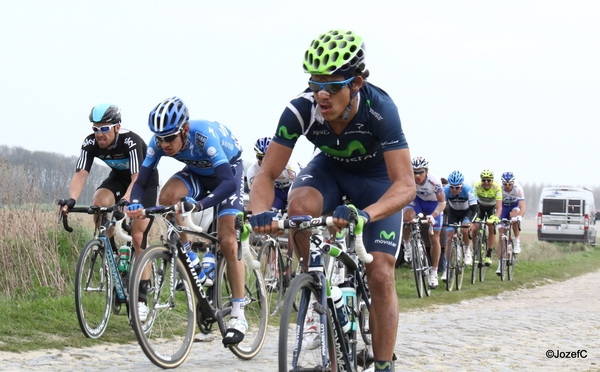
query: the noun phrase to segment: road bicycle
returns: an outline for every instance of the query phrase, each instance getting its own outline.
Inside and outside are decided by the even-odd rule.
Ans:
[[[454,289],[461,291],[464,274],[466,267],[464,260],[466,248],[463,239],[462,228],[468,228],[470,224],[452,223],[443,225],[454,229],[450,247],[447,248],[448,255],[446,273],[446,287],[447,291],[451,291]]]
[[[499,276],[500,274],[501,281],[505,281],[508,276],[508,281],[512,281],[514,274],[514,264],[517,256],[513,252],[512,228],[510,219],[502,219],[497,226],[503,228],[503,231],[500,237],[500,257],[499,261],[500,271]],[[520,232],[520,220],[517,225]]]
[[[478,224],[477,230],[473,244],[473,257],[471,277],[471,283],[475,284],[478,276],[480,282],[484,281],[487,268],[484,263],[484,259],[486,255],[488,247],[488,227],[487,223],[488,217],[487,213],[483,215],[483,219],[477,219],[471,223]],[[495,230],[495,223],[494,228]]]
[[[152,296],[148,296],[148,307],[155,318],[151,332],[145,332],[137,316],[137,307],[132,307],[133,330],[143,351],[153,363],[162,368],[174,368],[183,363],[191,351],[195,339],[196,325],[205,334],[210,333],[215,322],[218,326],[221,336],[225,336],[231,309],[232,294],[227,274],[227,263],[220,250],[212,249],[216,256],[216,262],[213,287],[202,287],[197,271],[190,261],[181,242],[180,234],[185,233],[208,240],[215,249],[219,240],[216,234],[204,232],[200,226],[195,225],[191,216],[193,206],[182,198],[180,203],[170,206],[159,206],[147,208],[142,212],[147,216],[153,216],[164,223],[166,227],[166,234],[161,237],[162,243],[148,247],[136,261],[131,274],[131,294],[135,297],[138,293],[138,285],[145,267],[151,263],[157,266],[156,289]],[[242,343],[227,346],[237,356],[242,359],[250,359],[257,355],[265,342],[269,313],[265,287],[259,268],[259,264],[255,259],[256,252],[252,252],[249,242],[251,227],[244,223],[243,211],[236,216],[235,228],[238,245],[238,259],[244,258],[245,276],[244,310],[248,328]],[[177,223],[174,215],[182,211],[183,227]]]
[[[414,275],[416,286],[417,294],[419,298],[423,298],[425,295],[430,297],[431,291],[428,278],[432,268],[428,258],[424,242],[421,236],[421,224],[428,223],[426,219],[423,219],[424,215],[420,213],[414,217],[412,221],[406,222],[404,224],[406,228],[410,229],[409,244],[411,251],[411,269]],[[429,224],[429,233],[433,234],[432,226]]]
[[[96,215],[99,220],[92,239],[85,243],[79,257],[76,268],[75,283],[75,303],[78,320],[81,330],[87,338],[99,338],[107,328],[111,312],[116,315],[120,314],[122,305],[126,304],[127,314],[130,314],[129,298],[129,271],[119,271],[117,266],[118,254],[117,247],[113,247],[107,233],[111,227],[118,227],[114,230],[120,238],[126,241],[131,248],[131,236],[123,232],[122,228],[125,216],[120,210],[122,206],[118,203],[109,207],[92,206],[86,207],[73,207],[68,209],[68,213],[84,213]],[[58,219],[62,221],[64,229],[70,233],[74,230],[68,223],[68,215],[62,215],[62,207],[67,204],[65,200],[61,200],[57,203],[61,208]],[[152,321],[143,322],[143,331],[148,331],[152,326]],[[135,251],[131,249],[131,263],[135,261]],[[151,278],[149,288],[150,294],[153,290]],[[125,229],[130,233],[130,226],[126,225]]]
[[[307,271],[295,277],[287,291],[281,312],[279,340],[279,371],[358,371],[357,332],[361,332],[366,347],[370,347],[371,341],[368,321],[370,302],[368,288],[364,280],[364,263],[372,262],[372,256],[367,253],[362,241],[363,220],[358,218],[356,210],[351,208],[348,229],[348,251],[345,252],[334,244],[327,243],[321,233],[321,227],[334,225],[332,217],[291,216],[289,219],[277,221],[278,229],[297,228],[295,238],[301,234],[309,233],[310,249]],[[344,301],[340,308],[345,314],[341,317],[331,296],[333,287],[328,279],[327,265],[323,262],[325,257],[343,263],[347,280],[338,287],[343,293]],[[319,325],[315,327],[319,335],[317,347],[310,346],[303,341],[306,317],[317,312]],[[349,330],[344,333],[342,322],[345,318],[350,324]],[[294,311],[294,302],[297,302],[298,310]]]

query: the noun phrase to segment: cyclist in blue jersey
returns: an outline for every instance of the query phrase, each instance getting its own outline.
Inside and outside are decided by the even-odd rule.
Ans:
[[[243,208],[243,175],[242,148],[230,130],[220,123],[203,120],[189,120],[189,112],[183,101],[178,97],[172,97],[160,102],[149,114],[149,128],[154,134],[149,145],[146,157],[132,192],[132,205],[128,206],[128,214],[133,218],[142,217],[141,210],[144,206],[139,202],[144,200],[144,189],[151,173],[155,169],[163,156],[171,157],[185,164],[184,168],[169,179],[163,187],[159,196],[159,205],[174,205],[184,196],[195,205],[198,211],[212,207],[218,207],[218,236],[220,248],[227,262],[228,278],[232,288],[233,298],[231,317],[223,344],[227,346],[237,344],[243,340],[248,327],[244,314],[244,270],[243,261],[237,259],[237,243],[235,231],[235,217]],[[199,265],[198,257],[190,248],[190,243],[183,233],[181,237],[192,264]],[[201,271],[200,279],[202,282],[205,275],[209,277],[215,273]]]
[[[515,182],[515,177],[513,172],[505,172],[501,175],[502,187],[502,203],[503,205],[500,219],[509,219],[511,227],[513,231],[513,251],[515,255],[521,253],[520,236],[520,231],[518,225],[521,222],[526,210],[526,206],[524,192],[522,186],[518,183]],[[504,234],[505,227],[502,225],[498,227],[499,237]],[[500,275],[500,265],[498,265],[497,274]],[[499,259],[501,253],[499,249]]]
[[[447,204],[447,224],[461,223],[467,227],[461,228],[462,235],[465,248],[465,254],[464,261],[467,266],[472,264],[472,254],[469,247],[470,241],[468,230],[468,225],[473,219],[477,213],[478,209],[477,202],[473,189],[468,185],[464,183],[464,176],[460,171],[456,170],[449,175],[448,180],[449,185],[444,187],[444,191]],[[452,238],[454,233],[454,227],[447,226],[447,241],[446,246],[451,247]],[[447,270],[442,277],[442,281],[447,281]],[[447,259],[449,258],[450,250],[447,248],[446,255]]]
[[[282,114],[261,169],[255,178],[250,197],[250,209],[254,213],[250,221],[256,233],[271,233],[271,221],[275,214],[270,210],[274,197],[274,183],[286,165],[298,138],[303,135],[317,147],[320,151],[298,175],[289,194],[288,215],[309,215],[316,216],[332,213],[338,228],[345,226],[349,214],[347,206],[341,203],[345,194],[359,210],[360,215],[365,221],[364,244],[375,259],[366,269],[371,295],[370,324],[375,362],[373,367],[377,371],[390,371],[393,367],[392,359],[398,322],[398,302],[394,284],[394,265],[399,252],[400,229],[402,225],[402,208],[415,198],[415,190],[409,149],[401,125],[397,107],[386,92],[367,81],[369,73],[365,65],[365,44],[360,36],[351,31],[332,30],[314,39],[304,55],[304,72],[310,74],[307,88],[287,105]],[[307,263],[309,246],[307,238],[298,236],[299,248]]]
[[[83,190],[95,159],[99,159],[111,168],[110,174],[98,187],[93,196],[92,205],[108,207],[122,200],[129,201],[133,185],[136,180],[147,149],[146,143],[140,136],[133,132],[121,127],[121,109],[114,104],[106,103],[93,106],[89,116],[93,132],[84,139],[74,175],[71,180],[69,191],[69,197],[63,210],[64,215],[68,212],[68,208],[75,205]],[[147,230],[149,229],[149,220],[140,220],[132,222],[132,242],[137,256],[141,254],[146,245]],[[154,170],[148,178],[145,203],[151,206],[155,204],[157,198],[159,183],[158,171]],[[144,322],[148,312],[145,299],[151,272],[144,272],[143,279],[140,283],[140,296],[138,303],[140,318]],[[109,234],[113,249],[118,249],[110,230]]]

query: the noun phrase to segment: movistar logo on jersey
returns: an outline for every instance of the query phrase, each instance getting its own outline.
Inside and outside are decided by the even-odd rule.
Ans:
[[[346,148],[347,149],[339,150],[332,149],[327,146],[320,146],[321,151],[334,156],[345,157],[350,157],[354,151],[359,151],[360,155],[364,155],[366,152],[366,150],[360,141],[355,140],[350,142]]]
[[[376,239],[375,242],[377,244],[382,244],[389,245],[393,247],[397,247],[396,236],[396,231],[386,232],[385,230],[381,230],[379,235],[379,239]]]
[[[296,133],[289,135],[285,126],[283,126],[279,128],[278,132],[278,136],[282,136],[288,139],[298,138],[300,136]]]

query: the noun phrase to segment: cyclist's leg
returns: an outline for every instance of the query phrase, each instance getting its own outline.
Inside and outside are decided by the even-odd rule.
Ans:
[[[388,217],[365,226],[363,240],[368,252],[372,254],[374,258],[372,263],[366,265],[367,280],[371,294],[371,306],[369,320],[373,343],[374,360],[382,362],[391,362],[397,334],[398,320],[398,301],[395,289],[395,272],[394,265],[399,252],[399,230],[403,222],[402,210]],[[341,185],[348,185],[347,189],[343,189],[357,207],[362,209],[374,203],[386,192],[390,185],[385,168],[380,169],[372,169],[373,173],[380,172],[368,178],[349,175]]]

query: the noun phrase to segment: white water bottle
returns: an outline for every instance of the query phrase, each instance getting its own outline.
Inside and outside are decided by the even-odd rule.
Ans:
[[[331,295],[335,305],[338,318],[343,329],[345,333],[349,331],[351,327],[351,325],[348,318],[346,306],[342,297],[342,292],[338,286],[332,286],[331,291]]]

